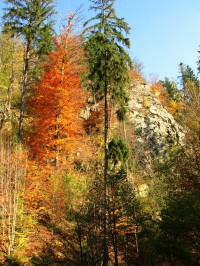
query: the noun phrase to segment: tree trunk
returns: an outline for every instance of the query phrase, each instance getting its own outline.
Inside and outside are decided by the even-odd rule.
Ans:
[[[103,262],[103,266],[108,266],[109,255],[108,252],[108,236],[109,216],[109,202],[108,183],[108,121],[108,89],[107,80],[105,83],[105,98],[104,117],[104,247]]]
[[[22,82],[21,95],[20,110],[19,123],[18,138],[20,143],[21,143],[23,139],[24,123],[25,104],[26,98],[27,85],[28,75],[29,66],[30,52],[31,42],[29,39],[26,46],[26,49],[24,63],[23,80]]]
[[[114,196],[113,194],[112,201],[113,205],[112,212],[113,228],[113,240],[114,256],[114,266],[118,266],[118,246],[117,231],[116,225],[117,219],[115,213],[116,208],[115,207],[115,203]],[[114,189],[113,187],[112,189]]]
[[[84,266],[83,250],[82,244],[82,240],[81,227],[79,224],[78,220],[77,223],[77,227],[78,225],[77,231],[79,246],[80,256],[80,260],[81,266]]]
[[[18,160],[12,150],[10,141],[4,145],[2,144],[0,148],[1,157],[0,160],[1,166],[0,170],[1,176],[1,185],[0,189],[1,201],[1,210],[2,218],[1,216],[2,224],[2,242],[6,248],[7,255],[10,255],[14,250],[16,231],[17,214],[18,208],[19,183],[19,181],[21,174],[21,161],[22,163],[21,152],[18,156],[19,160]]]

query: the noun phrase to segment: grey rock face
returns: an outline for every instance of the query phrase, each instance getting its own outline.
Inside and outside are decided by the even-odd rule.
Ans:
[[[183,144],[185,135],[182,127],[177,123],[172,115],[164,108],[162,104],[157,97],[151,90],[149,85],[137,84],[138,85],[133,84],[130,86],[129,93],[130,100],[129,103],[129,123],[135,132],[136,138],[136,150],[143,150],[143,159],[145,164],[153,159],[154,157],[164,153],[172,144],[176,143]]]

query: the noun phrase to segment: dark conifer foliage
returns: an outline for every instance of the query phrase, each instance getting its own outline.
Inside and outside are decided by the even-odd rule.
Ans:
[[[119,19],[116,15],[113,6],[115,1],[111,0],[106,0],[102,1],[96,0],[98,1],[91,1],[94,5],[90,8],[95,11],[97,15],[85,23],[86,43],[86,50],[87,52],[90,70],[89,78],[92,82],[92,88],[97,100],[101,99],[104,95],[105,85],[106,82],[108,93],[112,99],[114,104],[116,104],[123,109],[128,99],[125,88],[125,86],[129,78],[129,71],[132,66],[131,58],[124,48],[130,48],[130,42],[127,36],[130,32],[130,28],[123,18]]]
[[[103,265],[107,266],[109,259],[108,245],[109,239],[108,229],[109,223],[109,198],[108,185],[109,179],[108,175],[109,167],[108,149],[109,135],[109,106],[112,104],[118,107],[118,112],[117,112],[119,119],[123,120],[125,118],[126,106],[128,99],[126,91],[126,86],[129,79],[129,71],[132,65],[131,60],[125,49],[130,47],[130,42],[126,35],[129,34],[130,29],[128,25],[124,20],[117,17],[115,13],[114,4],[115,0],[91,0],[91,10],[95,11],[96,15],[85,23],[86,42],[85,46],[87,57],[89,63],[90,73],[88,77],[91,82],[92,91],[97,101],[98,101],[104,98],[104,248]]]
[[[8,5],[4,10],[4,14],[3,18],[4,20],[4,24],[3,31],[10,32],[12,36],[17,33],[23,36],[27,44],[30,43],[30,49],[35,48],[38,54],[44,53],[48,53],[52,49],[53,41],[52,42],[53,36],[53,22],[52,17],[55,12],[54,9],[54,0],[30,0],[26,1],[7,0],[3,1]]]
[[[22,142],[24,123],[25,104],[28,78],[28,74],[30,66],[30,61],[32,53],[33,52],[40,55],[48,53],[51,50],[53,42],[52,43],[53,35],[53,27],[52,29],[53,22],[52,17],[55,12],[54,9],[53,0],[24,0],[20,1],[14,0],[4,0],[7,6],[4,10],[4,24],[3,31],[9,33],[13,36],[17,34],[21,35],[24,39],[25,43],[25,48],[24,65],[23,78],[21,92],[20,114],[19,121],[19,129],[18,133],[19,141]]]
[[[183,91],[184,89],[185,91],[186,83],[189,81],[193,82],[196,87],[200,86],[199,85],[199,81],[198,78],[195,74],[193,69],[190,66],[186,65],[185,65],[182,63],[179,64],[180,68],[180,72],[181,74],[180,79]]]

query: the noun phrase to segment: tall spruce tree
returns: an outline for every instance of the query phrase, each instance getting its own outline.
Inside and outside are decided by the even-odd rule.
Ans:
[[[180,80],[182,86],[182,90],[185,91],[186,89],[186,85],[188,81],[189,81],[193,82],[196,87],[199,87],[199,82],[198,78],[195,74],[192,68],[187,65],[185,65],[182,63],[179,64],[180,70],[180,75],[181,73]]]
[[[4,10],[4,24],[3,31],[9,33],[13,36],[16,34],[20,34],[24,38],[25,44],[24,66],[22,83],[21,92],[20,113],[19,120],[19,132],[18,130],[19,141],[22,142],[23,132],[23,127],[27,89],[28,74],[30,66],[31,55],[33,50],[35,54],[46,54],[52,47],[53,27],[52,29],[53,22],[52,17],[55,12],[53,4],[54,0],[20,0],[22,1],[14,0],[4,0],[7,6]]]
[[[129,79],[129,71],[132,65],[131,59],[125,49],[130,47],[130,42],[126,35],[129,34],[130,28],[123,18],[118,18],[115,13],[114,4],[115,0],[90,0],[92,3],[91,10],[95,11],[96,15],[85,23],[86,44],[85,46],[87,58],[89,63],[90,73],[88,77],[90,81],[91,87],[97,101],[98,101],[104,98],[104,246],[103,265],[107,266],[109,261],[108,244],[109,207],[108,178],[108,172],[109,168],[108,161],[109,125],[109,104],[113,104],[118,110],[117,112],[119,119],[124,120],[127,107],[127,103],[128,99],[126,91],[126,85]]]

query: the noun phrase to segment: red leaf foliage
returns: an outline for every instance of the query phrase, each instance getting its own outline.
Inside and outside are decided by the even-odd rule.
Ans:
[[[83,60],[84,55],[81,46],[82,44],[80,39],[72,34],[70,29],[66,29],[62,34],[57,36],[55,40],[55,50],[48,56],[47,61],[44,67],[44,72],[40,82],[36,86],[29,100],[30,112],[32,119],[32,124],[33,132],[27,135],[27,143],[29,143],[33,157],[44,162],[51,162],[56,159],[65,164],[69,158],[73,154],[77,153],[80,147],[80,142],[84,133],[80,116],[80,111],[84,104],[84,95],[80,86],[81,72],[85,71]]]

